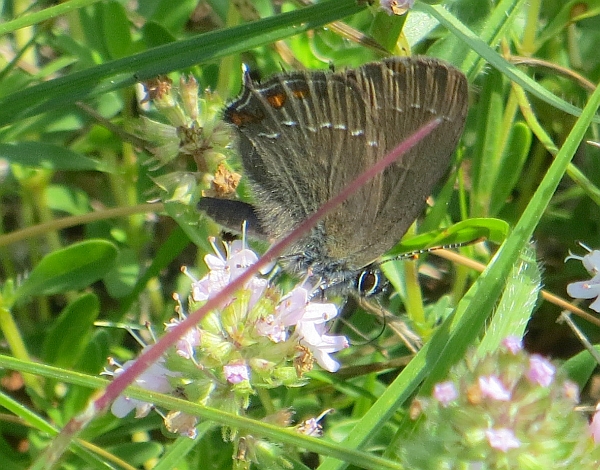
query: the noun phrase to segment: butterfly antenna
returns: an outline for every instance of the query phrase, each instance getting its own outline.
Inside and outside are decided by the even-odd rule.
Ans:
[[[398,255],[394,257],[382,260],[380,264],[383,264],[392,261],[404,260],[409,259],[418,259],[419,256],[425,253],[429,253],[445,249],[452,249],[467,246],[481,242],[485,240],[485,237],[479,237],[479,238],[464,242],[460,242],[422,249],[416,250]]]

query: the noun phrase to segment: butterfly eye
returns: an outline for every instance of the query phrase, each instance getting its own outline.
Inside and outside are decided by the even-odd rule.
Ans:
[[[357,276],[356,283],[356,289],[361,297],[369,297],[382,292],[385,288],[387,284],[381,273],[378,269],[368,266]]]

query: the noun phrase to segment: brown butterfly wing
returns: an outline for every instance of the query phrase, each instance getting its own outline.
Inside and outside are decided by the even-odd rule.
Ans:
[[[287,233],[413,132],[439,115],[445,120],[431,135],[389,168],[362,187],[336,210],[328,214],[311,234],[290,248],[290,253],[297,255],[296,269],[304,270],[311,266],[318,275],[326,277],[335,269],[355,271],[365,266],[393,246],[423,209],[427,197],[436,183],[447,170],[452,152],[463,129],[467,107],[467,83],[464,75],[444,62],[426,58],[393,58],[341,72],[296,72],[277,75],[259,86],[247,79],[242,95],[226,109],[224,118],[237,128],[243,164],[255,194],[257,212],[265,230],[274,239]]]

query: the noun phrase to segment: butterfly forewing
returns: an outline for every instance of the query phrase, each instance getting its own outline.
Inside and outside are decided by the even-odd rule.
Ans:
[[[423,209],[427,198],[438,181],[447,171],[452,153],[463,130],[468,104],[468,89],[466,79],[462,73],[442,62],[433,59],[417,58],[413,59],[391,59],[367,65],[349,74],[355,76],[360,88],[364,91],[368,119],[379,133],[376,146],[371,145],[361,150],[367,155],[357,155],[357,149],[346,149],[347,164],[359,167],[360,172],[385,155],[424,124],[437,117],[445,119],[441,125],[394,164],[368,183],[347,201],[346,209],[328,214],[325,220],[326,233],[333,236],[326,239],[332,243],[329,250],[336,259],[344,252],[350,268],[359,269],[389,249],[399,240]],[[338,193],[349,181],[340,181],[340,185],[331,190]],[[336,245],[338,240],[346,240],[348,247]]]
[[[297,259],[295,268],[302,271],[312,267],[317,276],[334,278],[336,270],[352,273],[367,265],[393,246],[423,209],[427,197],[448,168],[451,155],[463,129],[467,108],[467,80],[461,72],[441,61],[425,58],[394,58],[365,65],[357,69],[338,72],[297,72],[280,74],[259,85],[246,78],[243,94],[225,110],[225,119],[234,124],[238,131],[243,165],[255,195],[257,212],[267,233],[273,238],[281,237],[343,189],[350,182],[419,128],[434,118],[442,116],[443,122],[433,133],[382,173],[366,184],[334,211],[328,214],[314,231],[289,250]],[[349,274],[338,276],[344,280]]]
[[[330,198],[334,187],[358,174],[356,166],[341,166],[348,148],[366,146],[366,137],[362,131],[366,126],[365,120],[364,99],[360,90],[356,89],[356,83],[350,84],[342,75],[323,72],[295,72],[277,76],[258,86],[253,83],[247,83],[242,96],[227,109],[225,117],[238,126],[240,133],[240,146],[245,172],[253,183],[253,188],[260,202],[257,206],[258,215],[269,222],[270,234],[275,238],[283,235],[309,215],[318,209],[322,203]],[[362,110],[361,116],[356,113],[357,108]]]

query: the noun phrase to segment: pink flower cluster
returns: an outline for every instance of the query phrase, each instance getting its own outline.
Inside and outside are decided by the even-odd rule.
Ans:
[[[234,295],[217,309],[208,313],[201,322],[181,336],[170,351],[136,380],[136,385],[151,391],[184,397],[199,403],[242,413],[249,405],[251,395],[255,394],[255,387],[299,386],[307,382],[301,376],[316,361],[325,371],[336,372],[340,366],[331,354],[349,346],[345,336],[328,334],[327,322],[339,315],[335,304],[312,301],[313,290],[304,284],[296,287],[284,296],[262,277],[254,276]],[[236,241],[226,246],[225,256],[215,246],[215,254],[206,255],[204,259],[210,271],[199,280],[194,279],[186,269],[182,271],[191,279],[190,308],[197,308],[220,292],[250,266],[258,262],[258,256],[241,242]],[[170,412],[163,417],[167,430],[186,436],[195,436],[196,417],[177,412]],[[145,417],[154,405],[122,395],[113,404],[112,411],[115,416],[124,417],[135,408],[137,417]],[[168,332],[185,318],[183,305],[176,294],[178,317],[170,320],[164,327]],[[129,361],[122,366],[115,363],[116,369],[104,373],[115,376],[122,374],[134,361]]]
[[[325,323],[337,316],[339,310],[335,304],[311,302],[312,290],[301,284],[283,297],[276,307],[274,312],[258,319],[256,329],[259,335],[268,337],[275,343],[286,341],[290,333],[289,327],[295,327],[294,334],[302,345],[310,350],[318,364],[327,371],[336,372],[340,365],[329,355],[349,346],[347,338],[339,335],[328,335]],[[204,261],[211,270],[206,276],[192,284],[192,298],[196,301],[206,300],[217,293],[258,260],[258,256],[252,251],[245,247],[241,241],[234,241],[228,248],[227,256],[223,257],[215,248],[217,255],[207,254]],[[265,292],[267,281],[254,276],[245,286],[252,292],[248,305],[248,309],[252,308]]]

